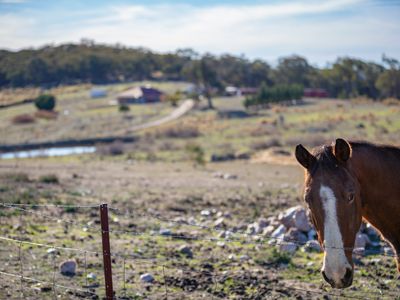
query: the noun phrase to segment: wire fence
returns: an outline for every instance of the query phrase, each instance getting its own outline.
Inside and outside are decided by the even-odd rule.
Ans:
[[[104,246],[104,235],[111,235],[111,241],[119,235],[125,235],[132,238],[142,237],[147,239],[162,238],[171,241],[201,241],[213,243],[231,243],[243,245],[263,245],[271,248],[271,241],[281,243],[294,243],[300,247],[306,244],[296,240],[256,234],[251,235],[244,231],[238,230],[227,235],[221,236],[226,230],[180,219],[179,221],[164,217],[157,213],[137,213],[131,210],[124,210],[112,207],[108,210],[117,216],[133,219],[141,217],[150,222],[166,223],[170,226],[188,226],[200,231],[193,234],[182,233],[178,234],[171,233],[163,234],[156,231],[149,232],[138,230],[113,229],[113,225],[105,230],[100,225],[99,219],[86,222],[54,216],[54,209],[82,209],[86,210],[99,209],[101,205],[24,204],[17,203],[0,203],[0,208],[18,211],[21,224],[23,219],[23,214],[33,215],[50,222],[78,228],[91,233],[97,233],[103,237],[103,248],[97,250],[33,241],[34,236],[28,236],[25,232],[18,236],[0,236],[0,243],[14,244],[18,250],[13,262],[15,268],[14,273],[0,268],[0,276],[11,279],[19,280],[19,289],[22,297],[26,291],[25,284],[29,282],[39,284],[52,290],[55,300],[60,289],[67,293],[73,293],[81,297],[94,299],[100,295],[106,295],[106,299],[131,299],[132,291],[136,287],[139,291],[144,283],[138,280],[138,271],[152,270],[154,277],[148,279],[149,283],[155,281],[162,288],[162,292],[158,291],[163,299],[175,299],[177,294],[176,287],[182,288],[184,295],[199,292],[197,287],[190,288],[192,277],[204,276],[207,280],[203,288],[208,294],[210,299],[220,299],[224,297],[220,292],[219,286],[226,280],[227,276],[224,272],[220,274],[215,270],[206,269],[202,267],[195,268],[193,264],[187,263],[190,259],[183,256],[147,256],[140,253],[126,253],[126,251],[106,252]],[[385,297],[392,299],[398,297],[400,293],[381,289],[367,292],[359,291],[348,294],[338,290],[293,286],[276,282],[274,286],[264,292],[277,293],[284,297],[288,290],[303,295],[314,295],[340,297],[354,299],[372,299]],[[74,282],[73,277],[67,280],[56,277],[59,270],[56,260],[57,252],[72,252],[84,256],[81,260],[83,271],[80,277]],[[90,276],[89,255],[93,264],[101,265],[101,258],[108,255],[114,266],[119,265],[122,270],[111,275],[111,269],[104,272],[105,286],[97,282],[97,286],[91,285],[89,281]],[[36,277],[27,267],[30,261],[23,257],[33,248],[46,248],[49,267],[45,271],[42,266],[38,266]],[[108,286],[107,279],[107,272],[116,283],[112,296],[107,293]],[[196,256],[197,261],[219,261],[220,257],[215,258],[211,255],[203,257]],[[246,269],[236,270],[231,270],[227,267],[229,276],[242,276]],[[176,272],[171,270],[180,270],[182,277],[179,282],[172,282],[176,277]],[[380,253],[378,255],[396,258],[396,254]],[[44,273],[51,277],[50,281],[40,278]],[[335,249],[352,250],[347,248],[333,248]],[[104,258],[103,268],[107,262]],[[92,210],[91,217],[96,214]],[[190,287],[186,289],[185,282]],[[47,210],[47,214],[40,211]]]

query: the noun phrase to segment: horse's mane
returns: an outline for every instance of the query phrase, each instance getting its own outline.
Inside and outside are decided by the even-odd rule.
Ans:
[[[376,154],[381,160],[385,161],[390,158],[396,157],[400,164],[400,148],[394,146],[388,145],[381,145],[367,142],[363,141],[350,141],[351,148],[354,150],[358,150],[363,149],[368,150]],[[333,153],[333,144],[325,144],[321,146],[313,149],[312,153],[317,158],[317,163],[311,171],[312,175],[318,167],[322,167],[324,169],[333,170],[337,168],[339,162],[336,158]]]

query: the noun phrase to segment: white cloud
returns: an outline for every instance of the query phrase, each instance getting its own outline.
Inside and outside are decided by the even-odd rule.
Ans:
[[[364,9],[370,0],[307,1],[303,0],[277,4],[239,5],[220,5],[197,7],[182,4],[160,5],[133,5],[101,7],[86,12],[70,13],[76,18],[66,25],[65,20],[69,18],[67,13],[59,17],[65,21],[60,24],[56,22],[50,26],[34,20],[21,20],[21,25],[10,17],[6,20],[0,15],[0,27],[7,26],[7,30],[0,30],[0,44],[5,45],[9,48],[17,48],[53,42],[78,41],[83,37],[94,39],[99,42],[120,43],[131,46],[144,46],[159,51],[172,51],[178,48],[189,47],[202,52],[245,54],[251,57],[261,57],[273,60],[280,56],[297,53],[307,56],[312,61],[322,63],[339,55],[350,55],[373,59],[379,59],[382,52],[400,54],[400,46],[395,43],[395,39],[400,33],[400,22],[394,19],[390,21],[390,17],[396,16],[395,12],[390,16],[381,8],[373,7],[374,11],[370,13]],[[342,17],[339,12],[348,12]],[[347,13],[357,9],[358,13]],[[38,14],[33,18],[40,19]],[[337,14],[332,18],[331,13]]]

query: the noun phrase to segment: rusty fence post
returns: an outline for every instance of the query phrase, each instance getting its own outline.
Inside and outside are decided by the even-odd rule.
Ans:
[[[106,294],[106,300],[113,300],[114,298],[113,289],[112,274],[111,253],[110,249],[109,230],[108,213],[108,209],[107,204],[100,204],[100,215],[101,221],[102,237],[103,259],[103,265],[105,282]]]

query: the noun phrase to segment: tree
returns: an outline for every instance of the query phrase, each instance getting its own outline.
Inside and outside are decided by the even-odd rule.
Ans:
[[[35,106],[40,110],[46,110],[50,111],[53,110],[56,104],[56,101],[55,96],[54,96],[50,94],[42,94],[35,99]]]

